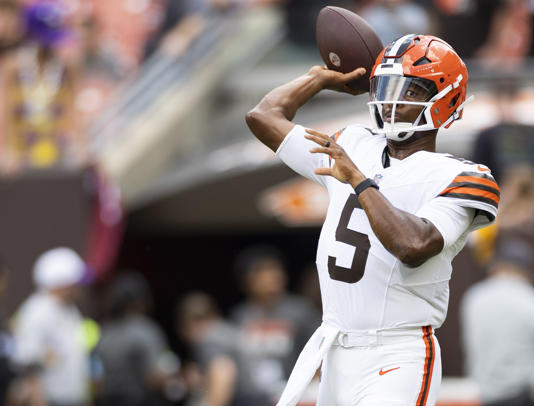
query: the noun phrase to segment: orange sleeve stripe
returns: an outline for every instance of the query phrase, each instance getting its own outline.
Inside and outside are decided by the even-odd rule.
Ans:
[[[500,200],[499,196],[492,192],[487,191],[479,189],[472,188],[466,187],[449,187],[442,192],[441,195],[448,193],[458,193],[477,196],[487,198],[493,201],[498,204]]]
[[[477,177],[469,176],[457,176],[453,181],[453,183],[467,182],[476,183],[489,186],[499,190],[499,188],[496,182],[486,178]]]

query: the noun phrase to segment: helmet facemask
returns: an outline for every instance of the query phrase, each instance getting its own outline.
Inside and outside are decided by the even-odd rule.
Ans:
[[[409,138],[417,131],[431,131],[442,127],[447,128],[455,121],[461,118],[465,106],[473,97],[466,98],[468,74],[465,64],[450,45],[435,36],[416,34],[408,34],[394,41],[385,48],[377,58],[371,74],[371,86],[369,106],[372,120],[378,133],[385,134],[390,140],[403,141]],[[407,90],[417,89],[422,88],[412,93]]]
[[[370,99],[368,103],[371,117],[374,122],[375,128],[378,133],[383,134],[388,138],[395,141],[403,141],[409,138],[417,131],[427,131],[435,129],[431,115],[431,109],[437,95],[436,85],[432,81],[422,78],[411,77],[400,75],[379,75],[371,79]],[[419,112],[415,106],[420,106]]]

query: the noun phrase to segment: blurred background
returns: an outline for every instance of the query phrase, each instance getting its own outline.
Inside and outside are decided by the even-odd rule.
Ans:
[[[447,322],[436,332],[442,347],[444,381],[439,405],[473,405],[520,397],[534,390],[534,294],[529,284],[534,272],[534,137],[533,0],[0,0],[0,286],[2,322],[0,326],[0,394],[6,405],[160,405],[261,406],[273,405],[303,344],[320,322],[321,305],[314,261],[319,233],[329,199],[320,187],[294,174],[248,132],[243,116],[266,92],[322,63],[315,45],[315,19],[324,5],[342,6],[358,13],[374,27],[385,44],[407,33],[418,32],[438,35],[452,45],[469,66],[468,93],[477,95],[459,122],[439,134],[437,149],[488,165],[501,187],[502,197],[498,224],[475,234],[455,261]],[[352,122],[370,124],[365,95],[356,97],[325,91],[301,108],[295,121],[331,134]],[[474,286],[479,294],[492,281],[509,277],[523,285],[491,300],[501,312],[483,306],[475,313],[487,323],[476,327],[468,316],[472,302],[464,298]],[[518,373],[499,391],[480,371],[490,368],[479,360],[495,353],[495,364],[509,359],[504,346],[523,363],[507,365]],[[493,330],[513,333],[483,347],[485,351],[473,359],[470,348],[481,347],[471,336],[494,337]],[[301,405],[313,405],[317,382],[313,382]],[[497,265],[508,265],[505,276],[495,278]],[[518,327],[526,340],[514,347]]]

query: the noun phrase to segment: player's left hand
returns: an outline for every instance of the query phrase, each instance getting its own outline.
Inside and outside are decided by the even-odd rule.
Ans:
[[[324,134],[312,129],[306,129],[306,133],[305,138],[318,144],[320,146],[311,149],[310,153],[324,153],[330,156],[332,164],[333,163],[331,167],[317,168],[314,172],[319,175],[324,175],[331,176],[344,183],[349,183],[354,186],[355,186],[365,179],[365,177],[346,153],[343,148],[327,135]]]

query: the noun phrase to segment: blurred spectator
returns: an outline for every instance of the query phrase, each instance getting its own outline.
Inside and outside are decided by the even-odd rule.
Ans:
[[[508,170],[503,182],[503,197],[499,211],[498,221],[500,230],[505,231],[515,230],[515,233],[519,232],[527,237],[529,236],[534,244],[534,166],[526,165],[519,165]]]
[[[159,48],[167,55],[179,55],[184,52],[195,38],[203,31],[207,24],[206,18],[213,14],[217,14],[226,11],[239,3],[240,0],[168,0],[163,20],[157,33],[147,42],[145,50],[145,58],[149,57]]]
[[[461,304],[461,324],[467,374],[479,385],[484,406],[534,406],[534,308],[534,290],[529,280],[534,274],[534,254],[532,246],[517,238],[501,238],[487,279],[472,286],[466,293]]]
[[[75,73],[73,67],[65,63],[58,54],[59,46],[69,39],[72,35],[66,16],[64,7],[52,0],[39,0],[24,8],[24,20],[27,37],[25,45],[19,48],[6,62],[4,71],[5,81],[4,92],[6,115],[6,131],[5,148],[8,169],[23,167],[47,167],[64,162],[76,153],[76,141],[71,131],[73,115],[75,83]]]
[[[317,55],[315,33],[316,20],[319,12],[325,5],[344,6],[349,2],[339,0],[335,1],[315,0],[264,0],[263,3],[282,3],[285,14],[285,27],[287,31],[287,39],[291,44],[303,47],[313,48]]]
[[[475,244],[473,245],[475,258],[479,263],[485,265],[492,257],[496,240],[500,234],[509,235],[507,234],[519,235],[534,244],[534,206],[532,203],[534,200],[534,167],[524,164],[507,169],[502,182],[501,194],[502,198],[499,207],[499,212],[496,224],[479,230],[473,236]]]
[[[528,0],[499,0],[495,1],[477,0],[433,0],[438,21],[440,25],[440,36],[452,45],[463,58],[480,58],[484,68],[494,68],[500,72],[517,67],[532,50],[532,11]]]
[[[493,91],[499,114],[499,123],[480,132],[475,141],[473,152],[473,160],[486,165],[492,170],[492,174],[498,181],[502,180],[505,171],[513,166],[524,164],[534,165],[534,127],[519,123],[517,115],[517,109],[519,86],[518,80],[511,77],[494,80]]]
[[[274,62],[290,63],[296,61],[308,60],[312,63],[316,63],[321,60],[316,44],[316,37],[315,32],[317,17],[321,9],[326,6],[337,6],[349,9],[354,7],[354,0],[241,0],[237,0],[241,5],[245,5],[249,7],[258,7],[265,6],[278,7],[283,14],[284,21],[285,41],[282,46],[275,50],[275,54]]]
[[[157,30],[165,16],[164,8],[168,1],[178,1],[176,0],[145,0],[111,1],[91,0],[90,5],[90,12],[98,22],[98,30],[100,31],[101,45],[113,53],[123,72],[127,74],[132,73],[139,67],[147,39],[152,37]]]
[[[492,88],[498,113],[497,124],[480,132],[475,140],[473,151],[473,160],[491,168],[492,173],[502,186],[501,200],[497,224],[477,231],[473,236],[475,242],[474,246],[474,255],[479,263],[486,264],[491,258],[497,233],[509,229],[522,229],[524,234],[530,234],[534,243],[534,206],[532,202],[534,198],[534,127],[521,123],[518,115],[519,91],[519,81],[511,76],[495,79]]]
[[[505,0],[499,2],[500,6],[493,14],[488,35],[484,43],[478,50],[475,55],[484,68],[489,69],[494,69],[501,73],[504,71],[513,71],[519,67],[530,52],[532,40],[532,18],[530,8],[529,0]]]
[[[99,77],[105,80],[116,81],[122,77],[123,73],[117,59],[117,56],[112,53],[112,50],[107,47],[100,34],[101,30],[100,23],[95,17],[90,15],[81,23],[81,35],[83,43],[82,48],[83,59],[82,64],[84,76],[94,76]]]
[[[186,380],[189,384],[191,395],[187,406],[241,406],[256,405],[254,399],[249,399],[239,386],[243,378],[239,373],[239,343],[237,330],[222,318],[212,298],[203,293],[196,292],[189,294],[178,303],[176,312],[177,328],[179,334],[191,348],[192,354],[192,361],[198,366],[199,380],[195,376],[197,371],[193,369],[196,365],[189,365],[186,369]]]
[[[29,373],[35,373],[39,378],[46,402],[50,406],[80,406],[89,404],[89,360],[87,350],[85,346],[82,316],[74,303],[77,296],[77,286],[84,274],[85,264],[75,252],[68,248],[55,248],[42,254],[34,264],[33,276],[37,291],[26,300],[15,315],[14,326],[15,352],[14,359],[18,365]]]
[[[42,391],[41,383],[38,376],[32,371],[23,371],[15,367],[13,360],[15,348],[14,340],[11,333],[7,327],[0,307],[0,405],[11,406],[43,406],[45,400]],[[0,260],[0,303],[1,305],[8,286],[9,269],[1,257]]]
[[[322,301],[320,289],[319,278],[316,264],[314,262],[307,266],[304,270],[297,284],[298,288],[298,293],[304,298],[316,309],[319,314],[322,314]]]
[[[503,0],[492,1],[482,0],[433,0],[435,10],[439,24],[439,36],[452,45],[459,55],[463,58],[472,58],[487,39],[490,31],[491,23],[492,19]]]
[[[167,404],[165,390],[172,384],[179,368],[179,360],[169,349],[163,332],[159,326],[147,316],[152,308],[152,296],[146,280],[139,273],[131,272],[120,275],[112,284],[110,294],[110,318],[103,324],[101,340],[97,348],[97,354],[103,364],[104,376],[99,395],[99,405],[108,406],[117,405],[126,406],[163,405]]]
[[[4,325],[3,317],[0,321],[0,404],[5,404],[8,400],[8,392],[16,376],[15,372],[11,364],[11,358],[13,354],[13,350],[14,344],[11,336]],[[0,300],[2,300],[6,289],[7,281],[7,273],[8,271],[6,266],[1,257],[0,260]]]
[[[359,14],[375,29],[383,44],[387,44],[407,34],[414,33],[431,33],[431,26],[430,17],[426,9],[414,1],[402,0],[375,0],[366,3],[363,8],[359,9]]]
[[[235,308],[232,317],[240,329],[241,339],[241,346],[246,362],[244,366],[244,375],[248,380],[246,384],[248,391],[261,394],[269,400],[264,404],[268,405],[279,396],[291,371],[292,367],[305,343],[320,323],[320,317],[317,311],[307,302],[299,297],[288,294],[286,290],[287,278],[281,254],[274,248],[269,246],[256,246],[243,251],[236,260],[236,268],[247,299]]]
[[[3,56],[6,52],[19,45],[23,36],[23,29],[19,13],[19,7],[16,0],[0,0],[0,56]]]

